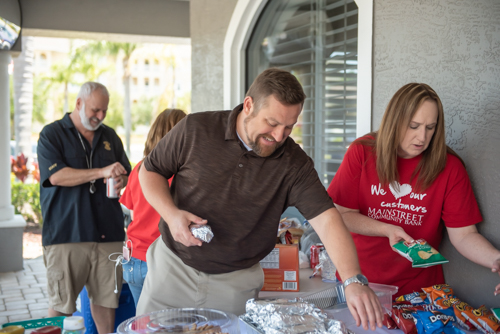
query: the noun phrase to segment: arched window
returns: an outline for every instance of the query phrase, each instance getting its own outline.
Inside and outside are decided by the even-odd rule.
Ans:
[[[358,57],[358,8],[354,0],[274,0],[268,2],[260,15],[247,45],[246,54],[246,90],[260,72],[271,67],[278,67],[289,71],[296,76],[303,86],[307,96],[302,113],[292,135],[295,141],[301,144],[306,153],[312,157],[321,180],[325,186],[329,185],[342,160],[347,148],[356,137]]]

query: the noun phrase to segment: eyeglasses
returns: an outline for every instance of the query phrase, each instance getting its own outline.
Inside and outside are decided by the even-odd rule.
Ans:
[[[88,168],[91,169],[92,169],[92,160],[93,150],[91,150],[90,157],[90,163],[87,155],[86,148],[84,144],[80,134],[77,129],[77,133],[81,142],[83,148],[85,152],[85,156]],[[90,183],[90,188],[89,190],[91,194],[94,194],[96,191],[95,180],[91,180]]]

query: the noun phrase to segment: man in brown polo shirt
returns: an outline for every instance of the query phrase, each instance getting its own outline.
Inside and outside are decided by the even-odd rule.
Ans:
[[[213,308],[237,314],[244,313],[246,300],[256,297],[263,284],[263,273],[259,263],[274,247],[280,216],[288,206],[296,206],[318,233],[344,281],[359,283],[346,285],[346,297],[353,316],[366,329],[382,325],[382,309],[375,294],[357,278],[361,274],[353,241],[340,216],[319,179],[312,160],[289,136],[296,123],[306,97],[300,84],[289,72],[277,69],[268,69],[258,76],[248,91],[243,103],[231,111],[202,112],[188,115],[167,134],[145,160],[139,176],[144,195],[161,216],[160,225],[161,237],[152,244],[147,253],[148,273],[138,305],[137,315],[168,308],[195,307]],[[188,227],[192,223],[210,225],[215,236],[210,243],[204,243],[193,237]],[[175,174],[170,190],[167,180]]]

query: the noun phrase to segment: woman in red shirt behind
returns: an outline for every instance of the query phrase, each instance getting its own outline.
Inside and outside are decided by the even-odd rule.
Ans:
[[[152,208],[143,195],[138,178],[138,173],[142,164],[142,159],[135,167],[130,174],[128,183],[120,199],[120,203],[127,207],[131,212],[132,220],[127,230],[127,246],[131,252],[129,261],[123,264],[123,275],[124,279],[128,284],[134,299],[136,307],[139,299],[147,272],[146,253],[148,248],[152,242],[160,236],[158,226],[160,219],[160,215]],[[162,138],[182,119],[187,115],[182,110],[176,109],[167,109],[159,114],[151,127],[146,140],[144,152],[144,158],[148,155]]]
[[[482,219],[463,161],[446,145],[443,107],[437,93],[426,84],[411,83],[400,88],[389,102],[378,131],[357,139],[350,146],[328,190],[347,227],[351,231],[358,253],[361,269],[370,282],[399,286],[399,294],[407,294],[435,284],[445,283],[441,265],[424,268],[412,268],[411,262],[394,252],[391,246],[402,240],[408,241],[424,239],[437,250],[440,245],[445,228],[452,244],[465,257],[496,272],[500,271],[500,251],[496,249],[477,231],[476,226]],[[500,288],[500,284],[495,287],[496,294]]]

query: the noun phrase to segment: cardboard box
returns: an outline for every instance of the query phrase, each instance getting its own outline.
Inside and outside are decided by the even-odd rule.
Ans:
[[[262,291],[299,291],[299,249],[298,245],[291,245],[277,244],[272,252],[262,260],[261,259],[260,263],[265,275],[264,284]]]

